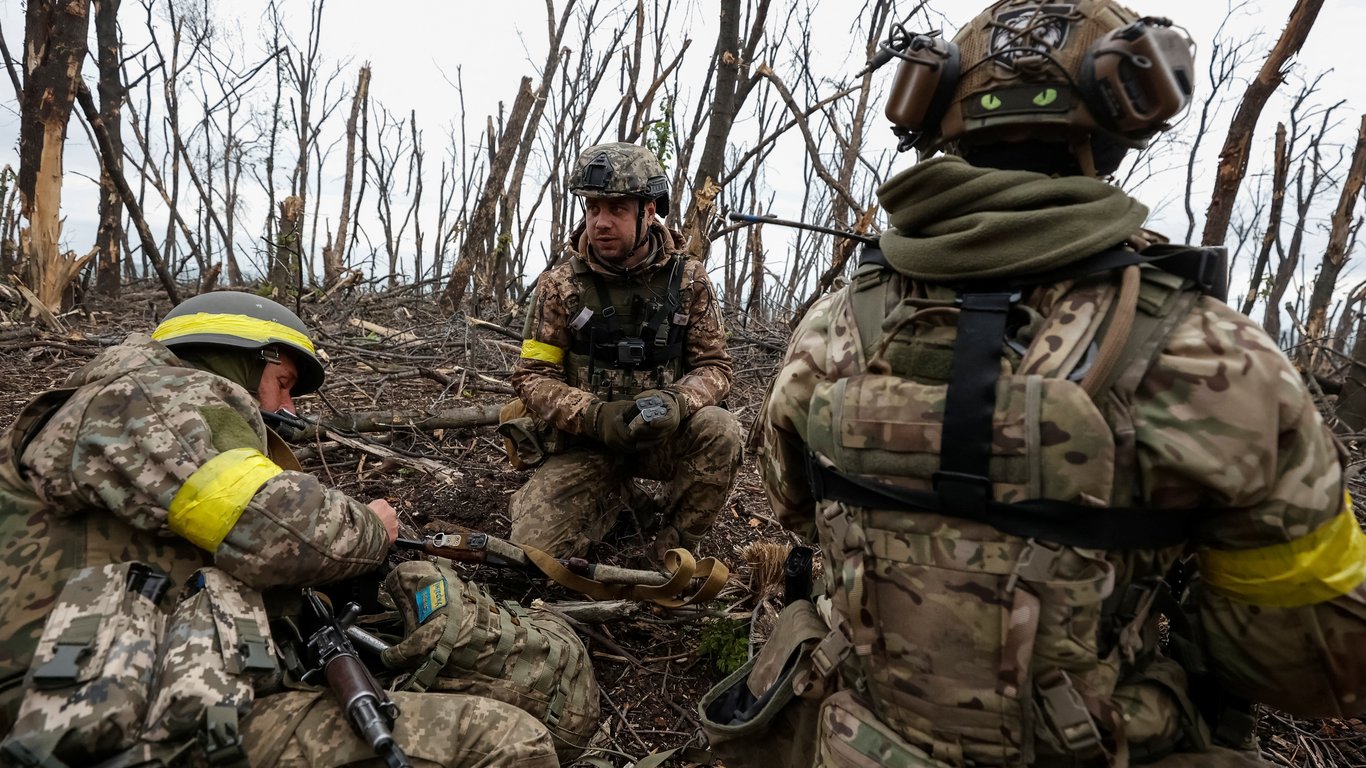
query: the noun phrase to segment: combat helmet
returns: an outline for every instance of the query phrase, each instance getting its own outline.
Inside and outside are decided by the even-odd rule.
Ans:
[[[292,357],[298,367],[299,377],[290,394],[296,397],[316,391],[324,381],[324,371],[306,326],[296,314],[277,302],[248,293],[232,291],[218,291],[199,295],[186,300],[171,310],[152,333],[152,337],[174,351],[177,347],[195,345],[221,346],[244,350],[262,350],[273,345],[283,345],[296,353]]]
[[[935,35],[894,34],[882,50],[901,60],[885,110],[905,150],[914,147],[926,156],[940,150],[968,157],[985,147],[1029,140],[1058,145],[1071,152],[1083,174],[1093,175],[1113,173],[1126,149],[1142,147],[1190,104],[1194,85],[1193,41],[1187,33],[1164,18],[1144,17],[1112,0],[1002,0],[988,7],[949,41]]]
[[[669,214],[668,180],[659,161],[649,149],[635,144],[616,142],[592,146],[583,151],[577,159],[569,180],[569,191],[583,198],[628,196],[655,201],[657,211],[662,217]]]

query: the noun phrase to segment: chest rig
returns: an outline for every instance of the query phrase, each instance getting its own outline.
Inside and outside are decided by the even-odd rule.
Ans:
[[[826,583],[833,602],[832,631],[813,654],[815,671],[824,677],[836,671],[870,703],[880,722],[942,765],[1119,765],[1209,740],[1188,696],[1182,667],[1158,652],[1156,602],[1162,577],[1208,510],[1157,508],[1141,504],[1129,399],[1174,329],[1203,293],[1222,297],[1222,253],[1181,246],[1158,246],[1139,253],[1113,249],[1048,274],[947,287],[916,284],[891,270],[876,249],[868,249],[838,312],[852,314],[862,350],[860,370],[815,385],[807,415],[808,477],[820,506],[816,526],[829,559]]]
[[[566,373],[572,383],[608,400],[630,398],[642,390],[667,386],[682,376],[683,353],[689,318],[682,308],[682,282],[684,259],[675,255],[669,267],[653,271],[643,282],[609,282],[596,272],[585,267],[576,271],[581,290],[579,296],[580,310],[570,323],[571,344],[566,359]]]

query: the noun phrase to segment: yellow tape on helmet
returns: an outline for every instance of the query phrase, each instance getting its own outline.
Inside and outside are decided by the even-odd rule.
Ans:
[[[562,363],[564,356],[564,349],[531,339],[526,339],[522,345],[521,354],[522,358],[546,362],[557,365]]]
[[[238,520],[248,504],[263,484],[283,470],[262,453],[252,448],[237,448],[222,453],[207,462],[187,479],[171,503],[168,518],[170,530],[206,551],[214,552]]]
[[[1331,520],[1308,534],[1289,542],[1246,550],[1205,550],[1199,555],[1201,575],[1214,591],[1243,602],[1266,607],[1297,607],[1326,601],[1350,592],[1366,580],[1366,538],[1353,513],[1350,495],[1345,495],[1343,510]]]
[[[265,344],[278,341],[293,344],[315,355],[317,351],[308,336],[283,324],[242,315],[210,313],[197,313],[165,319],[152,333],[152,339],[162,342],[197,334],[223,334]]]

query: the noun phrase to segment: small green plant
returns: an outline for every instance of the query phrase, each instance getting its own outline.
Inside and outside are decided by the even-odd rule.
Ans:
[[[664,98],[662,109],[663,115],[660,119],[651,122],[646,125],[644,140],[645,144],[656,156],[662,166],[667,167],[668,161],[672,156],[671,135],[672,120],[674,107],[672,96]]]
[[[698,650],[699,654],[710,659],[719,672],[728,675],[741,667],[748,659],[748,640],[745,621],[734,619],[720,619],[703,628]]]

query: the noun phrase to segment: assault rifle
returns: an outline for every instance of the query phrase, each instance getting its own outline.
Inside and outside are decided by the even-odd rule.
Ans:
[[[514,544],[481,532],[463,531],[455,533],[439,533],[420,539],[399,538],[395,543],[400,548],[421,551],[427,554],[458,562],[475,563],[518,570],[536,578],[552,577],[532,560],[524,549]],[[669,576],[655,571],[630,569],[592,563],[582,558],[562,558],[555,561],[571,573],[606,584],[659,586],[668,582]]]
[[[345,629],[355,622],[360,607],[353,603],[347,605],[340,617],[334,616],[314,589],[304,588],[303,594],[319,625],[306,642],[313,666],[303,677],[304,682],[314,684],[321,675],[335,695],[355,733],[367,742],[388,768],[414,768],[395,740],[392,731],[400,712],[360,659]]]
[[[725,565],[709,557],[696,562],[686,550],[672,550],[666,557],[666,573],[591,563],[581,558],[556,558],[533,548],[520,546],[481,532],[462,531],[431,535],[421,539],[398,538],[396,546],[459,562],[478,563],[518,570],[534,578],[547,578],[565,587],[597,600],[614,599],[631,599],[652,602],[665,607],[677,607],[708,601],[717,594],[730,574]],[[693,579],[701,579],[701,585],[693,589]]]

